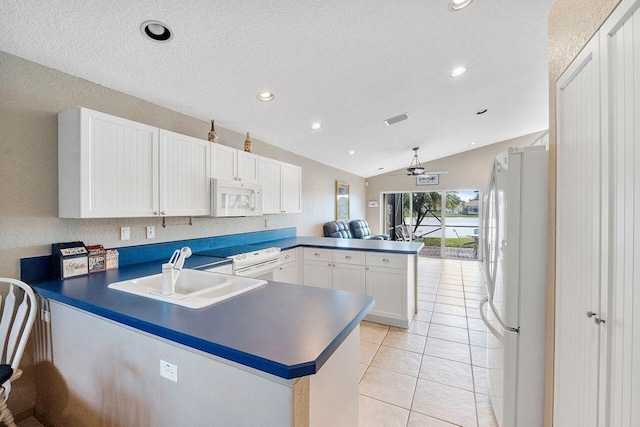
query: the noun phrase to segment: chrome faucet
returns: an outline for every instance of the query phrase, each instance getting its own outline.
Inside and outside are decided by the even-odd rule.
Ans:
[[[185,246],[181,249],[174,252],[168,263],[164,263],[162,266],[162,295],[171,295],[175,293],[175,285],[181,272],[182,271],[185,259],[190,257],[192,254],[191,248]]]

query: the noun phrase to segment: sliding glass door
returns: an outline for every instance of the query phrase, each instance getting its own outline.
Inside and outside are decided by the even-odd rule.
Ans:
[[[438,257],[477,259],[479,242],[479,192],[475,190],[457,191],[412,192],[390,193],[385,193],[383,198],[384,202],[383,207],[384,211],[383,220],[385,232],[390,235],[392,239],[406,241],[421,241],[426,245],[420,255]]]

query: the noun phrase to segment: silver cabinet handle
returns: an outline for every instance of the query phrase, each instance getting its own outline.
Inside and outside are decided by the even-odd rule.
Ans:
[[[319,253],[315,253],[314,256],[316,256],[316,257],[321,255]]]
[[[291,255],[285,255],[285,259],[288,259],[290,256]]]
[[[284,268],[280,267],[279,266],[279,270],[282,270]]]
[[[161,213],[160,211],[161,215],[166,215],[166,211],[161,211]]]
[[[591,318],[595,315],[597,314],[591,311],[592,310],[587,310],[586,312],[586,316],[587,318]]]
[[[369,267],[366,267],[366,270],[369,270]]]
[[[158,215],[158,211],[154,211],[153,214],[154,215]]]
[[[385,258],[384,257],[383,262],[389,262],[389,259]]]
[[[353,257],[349,256],[344,257],[349,260],[352,259],[352,258]]]

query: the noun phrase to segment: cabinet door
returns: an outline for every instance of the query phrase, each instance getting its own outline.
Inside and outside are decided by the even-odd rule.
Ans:
[[[242,151],[238,150],[237,153],[237,177],[244,182],[250,182],[257,183],[259,180],[259,162],[260,156]]]
[[[598,363],[599,341],[601,328],[594,324],[593,318],[587,318],[584,313],[589,310],[600,314],[600,215],[603,198],[600,191],[600,180],[607,177],[601,173],[600,107],[601,103],[600,92],[598,35],[596,35],[557,82],[557,129],[558,135],[557,154],[556,265],[556,297],[554,395],[554,426],[598,426],[598,388],[607,389],[598,381],[599,369]]]
[[[275,281],[293,284],[298,284],[299,282],[297,271],[297,263],[295,261],[282,264],[274,271],[273,276],[274,276],[273,280]]]
[[[264,158],[260,158],[259,162],[260,182],[263,187],[263,192],[262,196],[263,204],[263,214],[278,213],[282,212],[281,205],[281,166],[280,162]]]
[[[76,108],[59,114],[59,137],[58,152],[59,184],[59,216],[63,218],[106,218],[152,216],[158,215],[159,207],[158,188],[159,184],[158,167],[158,129],[153,127],[84,108]]]
[[[342,290],[358,293],[365,293],[365,265],[339,264],[333,264],[332,275],[333,289]]]
[[[229,147],[218,144],[211,144],[211,177],[230,180],[234,180],[237,176],[237,160],[238,150],[234,148]]]
[[[282,210],[287,213],[301,213],[301,168],[297,166],[286,164],[282,164]]]
[[[332,268],[330,263],[323,261],[313,261],[305,260],[303,266],[303,284],[305,285],[325,288],[332,289]]]
[[[406,270],[377,267],[366,267],[366,293],[375,298],[375,305],[370,314],[383,316],[395,319],[406,320],[407,316],[407,279]]]
[[[210,155],[211,143],[206,141],[160,129],[160,214],[164,216],[187,216],[210,215]]]

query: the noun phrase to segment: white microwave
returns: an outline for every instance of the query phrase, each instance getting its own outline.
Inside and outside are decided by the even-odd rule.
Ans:
[[[262,185],[254,183],[247,183],[240,181],[225,180],[214,178],[211,181],[211,215],[216,217],[262,216]]]

